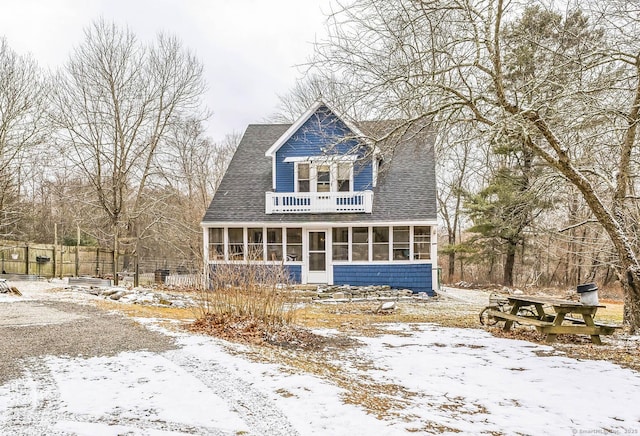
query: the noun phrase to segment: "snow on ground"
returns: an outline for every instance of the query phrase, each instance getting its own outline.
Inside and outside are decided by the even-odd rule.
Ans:
[[[357,405],[343,404],[343,390],[329,380],[281,366],[253,361],[241,354],[241,346],[228,347],[220,340],[198,335],[165,331],[176,338],[179,348],[161,353],[128,352],[112,357],[75,358],[50,356],[25,362],[26,375],[0,387],[0,434],[35,435],[309,435],[504,434],[542,435],[599,434],[640,434],[640,374],[605,361],[581,361],[558,354],[552,347],[521,341],[497,338],[482,330],[422,325],[390,325],[385,336],[357,338],[362,345],[333,358],[346,374],[404,387],[406,407],[387,420],[380,420]],[[150,328],[162,329],[151,322]]]
[[[39,434],[12,424],[12,407],[32,408],[42,434],[114,435],[124,434],[165,435],[173,434],[340,435],[389,435],[438,433],[556,435],[595,432],[635,434],[640,430],[640,378],[638,373],[606,362],[577,360],[555,355],[538,356],[552,348],[525,342],[495,338],[480,330],[467,330],[426,325],[411,329],[400,326],[409,336],[392,334],[374,338],[358,338],[367,345],[357,351],[360,357],[374,359],[375,367],[360,371],[381,382],[401,385],[414,394],[401,419],[381,421],[355,406],[342,404],[340,390],[329,382],[310,375],[291,373],[276,365],[248,361],[237,354],[230,354],[214,339],[181,333],[177,338],[182,348],[162,353],[130,352],[113,357],[79,358],[47,357],[42,364],[51,380],[47,383],[27,377],[12,381],[0,389],[0,431],[4,434]],[[345,361],[345,371],[359,371]],[[35,403],[33,397],[45,398],[45,402]]]

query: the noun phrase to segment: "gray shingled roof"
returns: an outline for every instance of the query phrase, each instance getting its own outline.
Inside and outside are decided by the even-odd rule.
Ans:
[[[316,222],[323,221],[358,222],[420,220],[436,220],[436,193],[435,166],[433,150],[433,138],[429,135],[426,143],[416,137],[393,146],[393,153],[383,153],[383,162],[380,168],[377,186],[374,190],[373,213],[308,214],[265,214],[265,192],[272,190],[272,160],[264,154],[290,126],[290,124],[256,124],[248,126],[214,197],[203,218],[203,222]]]

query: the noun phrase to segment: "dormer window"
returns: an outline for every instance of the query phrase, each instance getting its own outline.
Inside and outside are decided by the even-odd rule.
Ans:
[[[318,165],[316,168],[316,192],[331,192],[331,172],[330,165]]]
[[[326,159],[308,158],[309,160],[295,162],[295,169],[294,173],[295,181],[295,188],[296,192],[350,192],[353,188],[353,162],[355,159],[348,158],[348,160],[342,159],[338,161],[329,161]]]
[[[297,163],[297,192],[310,192],[310,167],[309,163]]]
[[[351,181],[353,169],[353,165],[350,163],[337,163],[337,191],[342,192],[347,192],[351,190]]]

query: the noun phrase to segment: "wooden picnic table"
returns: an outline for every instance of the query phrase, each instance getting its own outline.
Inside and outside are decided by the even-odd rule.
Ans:
[[[497,310],[490,310],[489,315],[505,321],[504,331],[509,331],[515,322],[526,325],[534,325],[538,331],[546,334],[546,342],[554,342],[559,334],[585,334],[590,335],[592,343],[601,345],[600,335],[609,335],[621,327],[602,323],[596,323],[593,318],[599,308],[606,307],[601,305],[586,305],[580,302],[536,296],[518,295],[520,296],[509,296],[508,300],[511,307],[510,313]],[[526,316],[518,314],[522,308],[530,308],[535,307],[535,316]],[[574,318],[567,318],[568,314],[582,315],[582,320]],[[554,313],[547,313],[547,308],[552,308]]]

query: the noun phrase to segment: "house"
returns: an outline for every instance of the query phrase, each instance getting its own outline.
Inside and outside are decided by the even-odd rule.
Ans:
[[[304,284],[386,285],[431,293],[437,288],[436,188],[432,133],[406,135],[400,140],[373,141],[371,132],[389,131],[394,123],[368,122],[354,124],[343,118],[327,104],[316,102],[294,124],[257,124],[248,126],[202,222],[205,260],[209,274],[221,263],[236,262],[243,264],[254,262],[284,264],[293,281]]]

